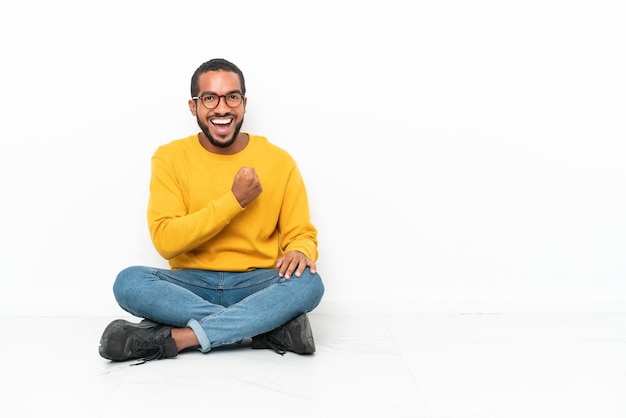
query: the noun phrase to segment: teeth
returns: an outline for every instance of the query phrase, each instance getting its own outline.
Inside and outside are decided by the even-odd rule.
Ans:
[[[230,118],[227,118],[223,119],[213,119],[212,122],[214,124],[222,125],[223,124],[228,124],[232,121],[231,120]]]

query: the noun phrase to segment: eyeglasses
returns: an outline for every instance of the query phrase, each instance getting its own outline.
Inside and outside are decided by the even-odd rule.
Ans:
[[[237,92],[233,92],[225,95],[208,94],[199,97],[197,96],[192,97],[193,100],[200,100],[206,109],[214,109],[219,105],[221,98],[224,98],[226,103],[229,107],[234,108],[240,106],[243,100],[243,95]]]

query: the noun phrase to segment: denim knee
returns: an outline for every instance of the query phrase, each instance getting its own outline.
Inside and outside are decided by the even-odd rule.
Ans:
[[[122,306],[126,306],[126,302],[129,295],[136,294],[135,290],[137,286],[138,280],[137,280],[140,276],[145,275],[146,267],[132,266],[125,269],[119,272],[113,285],[113,291],[116,301]]]
[[[311,305],[308,307],[307,311],[312,311],[320,302],[324,294],[325,290],[321,277],[318,273],[310,273],[309,269],[307,268],[301,277],[306,285],[308,300]]]

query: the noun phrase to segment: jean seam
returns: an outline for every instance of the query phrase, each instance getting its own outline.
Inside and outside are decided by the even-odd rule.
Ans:
[[[168,273],[163,271],[153,270],[152,274],[157,277],[161,280],[167,279],[167,280],[201,288],[215,290],[227,290],[242,289],[257,286],[267,282],[275,279],[275,275],[269,276],[261,280],[250,283],[248,283],[232,286],[227,287],[223,285],[224,281],[223,279],[223,275],[220,276],[219,284],[216,286],[212,285],[208,285],[204,282],[200,281],[193,281],[185,280],[181,278],[170,275]]]

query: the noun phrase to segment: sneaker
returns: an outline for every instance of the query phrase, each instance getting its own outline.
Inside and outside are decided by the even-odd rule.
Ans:
[[[276,353],[283,355],[287,351],[291,351],[300,354],[311,354],[315,352],[315,345],[310,324],[306,314],[302,314],[276,329],[252,338],[251,347],[255,349],[269,348],[273,349]]]
[[[171,328],[148,320],[144,320],[138,324],[119,319],[112,322],[108,325],[103,334],[100,341],[99,353],[104,358],[114,361],[126,361],[136,359],[141,359],[137,364],[142,364],[148,361],[159,359],[176,357],[178,353],[174,339],[171,336]]]

